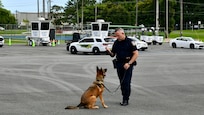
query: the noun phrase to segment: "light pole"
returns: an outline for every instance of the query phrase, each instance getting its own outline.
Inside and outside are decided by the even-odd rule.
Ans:
[[[135,16],[136,14],[135,19],[135,27],[136,25],[135,31],[135,35],[137,35],[137,31],[138,19],[138,0],[136,0],[136,10],[135,8],[136,12]]]
[[[182,33],[183,29],[183,0],[180,0],[180,36],[182,36],[183,32]]]
[[[156,22],[156,29],[155,32],[156,30],[155,34],[158,35],[159,27],[159,0],[156,0],[156,20],[155,18]]]
[[[168,5],[168,0],[166,0],[166,38],[168,38],[168,28],[169,24],[167,23],[169,23],[169,19],[168,17],[169,11],[168,9],[169,5],[168,7],[169,3]]]
[[[39,0],[37,0],[37,15],[39,19]]]
[[[82,13],[81,26],[81,32],[83,32],[83,0],[82,1]]]
[[[76,0],[76,6],[77,18],[77,29],[78,31],[79,23],[79,19],[78,6],[78,0]]]

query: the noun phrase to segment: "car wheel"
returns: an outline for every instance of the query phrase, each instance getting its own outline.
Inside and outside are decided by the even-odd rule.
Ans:
[[[174,48],[178,47],[176,45],[176,43],[172,43],[172,47]]]
[[[47,43],[42,43],[43,46],[47,46]]]
[[[67,44],[66,50],[69,51],[69,48],[70,44]]]
[[[194,47],[195,49],[194,44],[190,44],[190,49],[194,49]]]
[[[99,48],[95,47],[94,47],[92,52],[95,54],[95,55],[100,53]]]
[[[153,45],[156,45],[157,42],[155,41],[153,41]]]
[[[76,54],[77,52],[77,50],[73,45],[70,50],[71,54]]]
[[[162,45],[162,43],[159,43],[159,45]]]
[[[141,51],[145,51],[144,47],[143,49],[142,47]]]

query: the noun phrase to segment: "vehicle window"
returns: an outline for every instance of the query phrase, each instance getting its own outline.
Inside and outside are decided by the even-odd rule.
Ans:
[[[93,38],[87,38],[89,39],[84,39],[81,41],[79,42],[94,42]]]
[[[93,29],[94,30],[99,30],[99,25],[98,24],[94,24],[92,25]]]
[[[96,39],[96,42],[102,42],[102,40],[100,39]]]
[[[101,30],[104,31],[108,31],[108,24],[102,24],[102,26]]]
[[[107,42],[111,42],[111,38],[105,38],[104,41]]]
[[[42,22],[41,25],[41,30],[49,30],[49,22]]]
[[[38,30],[38,23],[32,23],[32,30]]]

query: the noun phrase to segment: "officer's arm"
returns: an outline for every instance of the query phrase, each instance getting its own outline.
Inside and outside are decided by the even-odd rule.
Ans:
[[[136,60],[138,56],[138,50],[134,50],[136,51],[133,51],[133,55],[131,59],[131,60],[127,63],[131,65],[135,60],[136,62]]]
[[[115,55],[115,53],[111,52],[111,50],[107,47],[106,46],[107,53],[112,57],[116,56]]]

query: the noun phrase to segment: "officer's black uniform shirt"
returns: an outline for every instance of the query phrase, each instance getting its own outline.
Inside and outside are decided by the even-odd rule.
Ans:
[[[136,44],[129,38],[127,37],[126,36],[125,40],[120,41],[116,40],[113,45],[112,50],[112,52],[116,54],[116,56],[117,60],[122,61],[122,60],[126,60],[128,56],[129,57],[131,58],[133,55],[133,53],[132,52],[136,50],[137,50]]]

